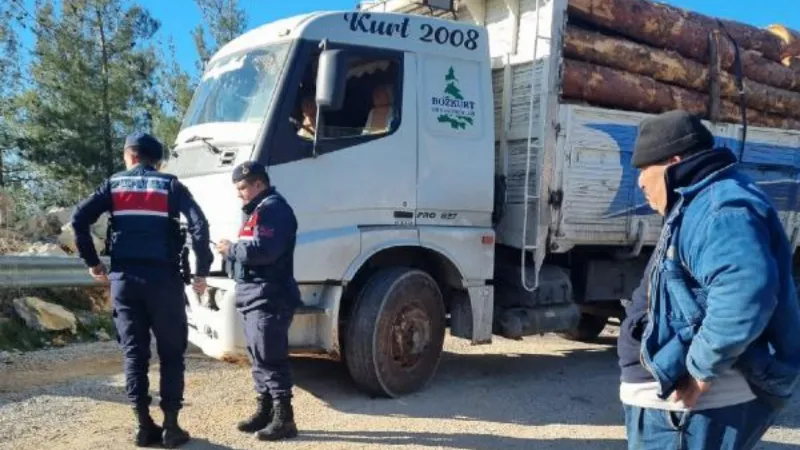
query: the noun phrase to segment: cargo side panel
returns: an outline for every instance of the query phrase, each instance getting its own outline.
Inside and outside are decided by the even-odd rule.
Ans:
[[[636,244],[640,231],[644,231],[643,245],[655,245],[663,219],[649,207],[637,183],[639,172],[630,165],[639,123],[648,115],[607,109],[564,105],[561,118],[567,133],[561,149],[564,160],[564,196],[556,231],[552,236],[558,251],[566,251],[575,246],[614,245],[623,246]],[[800,205],[797,194],[800,177],[800,133],[774,129],[750,127],[748,131],[743,168],[771,198],[779,211],[790,238],[798,235],[798,212]],[[718,145],[726,145],[739,155],[740,126],[725,124],[716,125],[705,122],[714,134]]]

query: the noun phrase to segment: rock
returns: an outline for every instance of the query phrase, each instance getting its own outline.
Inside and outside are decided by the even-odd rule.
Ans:
[[[25,251],[16,253],[13,255],[28,256],[68,256],[68,254],[58,245],[51,243],[39,242],[31,245]]]
[[[101,329],[95,332],[95,336],[98,340],[103,341],[109,341],[112,339],[109,335],[105,330]]]
[[[62,347],[66,345],[67,343],[65,338],[61,335],[54,337],[51,342],[52,346],[58,347]]]
[[[26,232],[32,240],[46,239],[58,235],[62,225],[56,216],[50,216],[45,214],[41,215],[35,216],[28,221],[26,228]]]
[[[61,331],[68,330],[74,334],[77,330],[77,320],[74,314],[63,307],[52,303],[47,302],[35,297],[26,297],[13,300],[13,307],[15,312],[25,323],[30,328],[42,331]]]
[[[9,352],[0,351],[0,364],[4,364],[9,365],[14,363],[13,358],[11,353]]]
[[[76,317],[78,323],[85,328],[91,328],[94,324],[97,319],[97,315],[90,311],[77,311],[73,313]]]
[[[60,224],[62,226],[71,222],[71,217],[74,212],[75,208],[54,207],[50,209],[46,212],[46,216]]]
[[[101,255],[105,247],[105,238],[108,225],[108,217],[105,213],[90,229],[90,234],[96,251]],[[77,253],[74,231],[70,223],[66,223],[61,228],[57,239],[60,245],[68,249],[73,253]]]

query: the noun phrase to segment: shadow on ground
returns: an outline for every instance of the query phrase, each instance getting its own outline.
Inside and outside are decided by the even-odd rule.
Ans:
[[[549,354],[467,354],[445,353],[435,377],[425,390],[398,399],[370,398],[355,388],[343,364],[323,360],[298,358],[292,361],[296,385],[322,400],[335,409],[346,413],[417,418],[450,419],[533,425],[552,424],[621,425],[623,418],[618,399],[619,378],[614,348],[595,348],[591,349],[563,351],[560,356]],[[585,388],[587,383],[592,385],[592,389]]]

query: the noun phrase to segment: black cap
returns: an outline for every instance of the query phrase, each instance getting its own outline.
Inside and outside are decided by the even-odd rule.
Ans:
[[[669,158],[712,148],[714,144],[714,138],[711,132],[706,128],[698,117],[682,110],[674,110],[644,119],[640,124],[632,158],[632,166],[640,169],[647,166],[663,162]]]
[[[232,176],[232,181],[235,183],[242,181],[245,177],[254,175],[259,176],[259,175],[268,180],[267,173],[265,167],[261,164],[257,162],[253,161],[247,161],[242,163],[234,169]]]
[[[157,161],[163,159],[163,145],[155,138],[147,133],[137,132],[128,136],[126,139],[124,148],[135,147],[137,148],[137,153],[143,156]]]

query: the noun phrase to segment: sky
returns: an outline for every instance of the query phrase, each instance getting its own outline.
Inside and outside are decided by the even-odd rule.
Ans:
[[[800,30],[800,8],[796,7],[798,0],[691,0],[666,0],[667,3],[708,15],[735,20],[761,27],[777,22],[796,30]],[[158,37],[166,42],[168,36],[172,36],[175,42],[178,60],[183,67],[193,72],[197,56],[190,32],[201,20],[201,15],[193,0],[135,0],[148,9],[162,24]],[[292,16],[298,14],[320,10],[349,10],[355,7],[357,0],[239,0],[240,5],[244,8],[248,16],[247,29],[251,29],[278,19]],[[33,11],[33,0],[26,0],[29,10]]]
[[[153,16],[161,21],[161,28],[159,34],[163,37],[171,35],[175,41],[177,57],[181,65],[188,70],[193,70],[197,55],[191,35],[191,31],[202,19],[200,11],[193,0],[137,0],[137,2],[148,9]],[[252,29],[279,19],[314,11],[323,10],[351,10],[355,8],[358,0],[239,0],[239,5],[247,12],[247,30]]]

